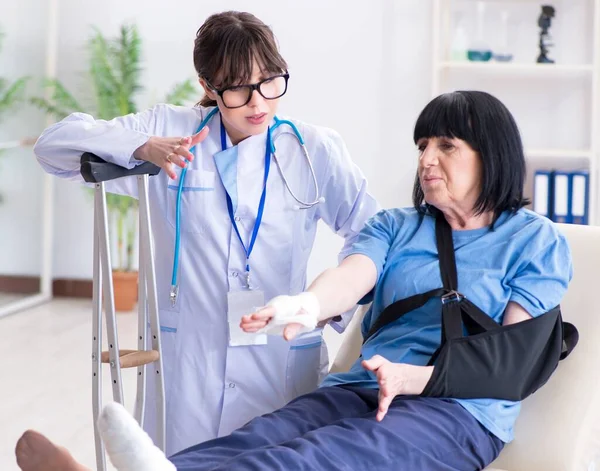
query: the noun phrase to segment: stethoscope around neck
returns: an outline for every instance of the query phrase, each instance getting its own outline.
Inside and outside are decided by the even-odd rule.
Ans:
[[[297,204],[293,205],[295,210],[309,209],[321,203],[325,203],[325,198],[321,196],[315,172],[303,138],[301,134],[294,123],[288,120],[283,120],[275,116],[273,124],[267,133],[267,146],[288,191]],[[285,133],[280,133],[276,136],[272,137],[274,130],[283,125],[288,125],[291,129],[301,148],[306,161],[309,167],[315,191],[315,200],[311,201],[304,201],[299,198],[291,188],[287,179],[280,165],[276,152],[275,142],[276,138]],[[175,245],[171,287],[170,294],[171,305],[175,306],[177,300],[179,288],[177,277],[178,277],[180,246],[180,242],[181,200],[187,168],[187,166],[182,169],[179,179],[176,200],[176,210]],[[197,134],[204,129],[213,116],[218,113],[219,109],[214,107],[201,122],[196,132]],[[190,149],[190,153],[194,150],[195,146]]]

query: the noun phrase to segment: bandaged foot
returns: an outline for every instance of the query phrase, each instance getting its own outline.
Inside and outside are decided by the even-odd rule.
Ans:
[[[22,436],[17,443],[15,451],[17,464],[22,471],[91,471],[77,462],[66,449],[55,445],[43,435],[34,431],[27,431]]]
[[[98,428],[106,448],[107,453],[113,466],[119,471],[176,471],[175,466],[167,459],[162,451],[154,445],[150,438],[120,403],[109,403],[104,408],[98,420]]]
[[[282,335],[286,326],[291,323],[296,323],[303,326],[298,333],[310,332],[316,328],[320,311],[320,306],[317,298],[312,292],[304,292],[295,296],[278,296],[269,301],[266,305],[275,308],[275,315],[266,326],[258,331],[260,333],[265,333],[273,335]]]

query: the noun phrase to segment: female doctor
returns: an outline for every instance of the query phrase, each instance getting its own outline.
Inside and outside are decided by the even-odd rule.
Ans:
[[[279,100],[287,91],[288,74],[271,29],[249,13],[227,12],[210,16],[197,32],[194,48],[194,64],[206,97],[194,108],[160,105],[143,112],[104,121],[77,112],[45,130],[33,149],[42,167],[53,175],[80,180],[79,161],[83,152],[92,152],[110,162],[130,169],[145,160],[163,168],[159,175],[150,179],[150,202],[154,236],[166,395],[167,456],[204,440],[228,434],[256,416],[278,409],[295,397],[317,388],[321,367],[322,332],[319,328],[289,343],[278,336],[254,335],[240,331],[240,318],[277,295],[301,293],[305,288],[307,265],[319,219],[346,240],[344,250],[348,249],[365,222],[378,211],[377,203],[368,192],[365,177],[353,163],[338,133],[296,121],[281,124],[275,116]],[[135,176],[107,182],[108,191],[137,197]],[[153,388],[148,388],[149,408],[144,427],[154,433]],[[295,133],[304,140],[310,159],[305,156]]]

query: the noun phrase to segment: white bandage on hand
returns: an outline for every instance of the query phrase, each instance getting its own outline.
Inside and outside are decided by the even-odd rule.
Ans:
[[[320,311],[320,304],[315,294],[310,292],[304,292],[295,296],[278,296],[270,300],[266,305],[275,308],[275,315],[264,328],[260,329],[257,333],[266,333],[272,335],[282,335],[285,328],[288,324],[293,323],[301,324],[303,327],[297,334],[313,331],[316,328]]]

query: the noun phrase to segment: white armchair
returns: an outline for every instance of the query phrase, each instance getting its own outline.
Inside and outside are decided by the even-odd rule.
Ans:
[[[572,252],[574,268],[574,276],[567,293],[561,304],[563,319],[576,325],[580,334],[579,344],[568,358],[561,362],[557,370],[545,386],[524,401],[515,429],[515,440],[507,445],[487,471],[600,471],[600,275],[600,227],[596,227],[560,224],[560,229],[568,239]],[[358,311],[348,327],[342,344],[331,367],[331,372],[346,371],[359,355],[361,342],[360,323],[366,309],[362,308]]]

